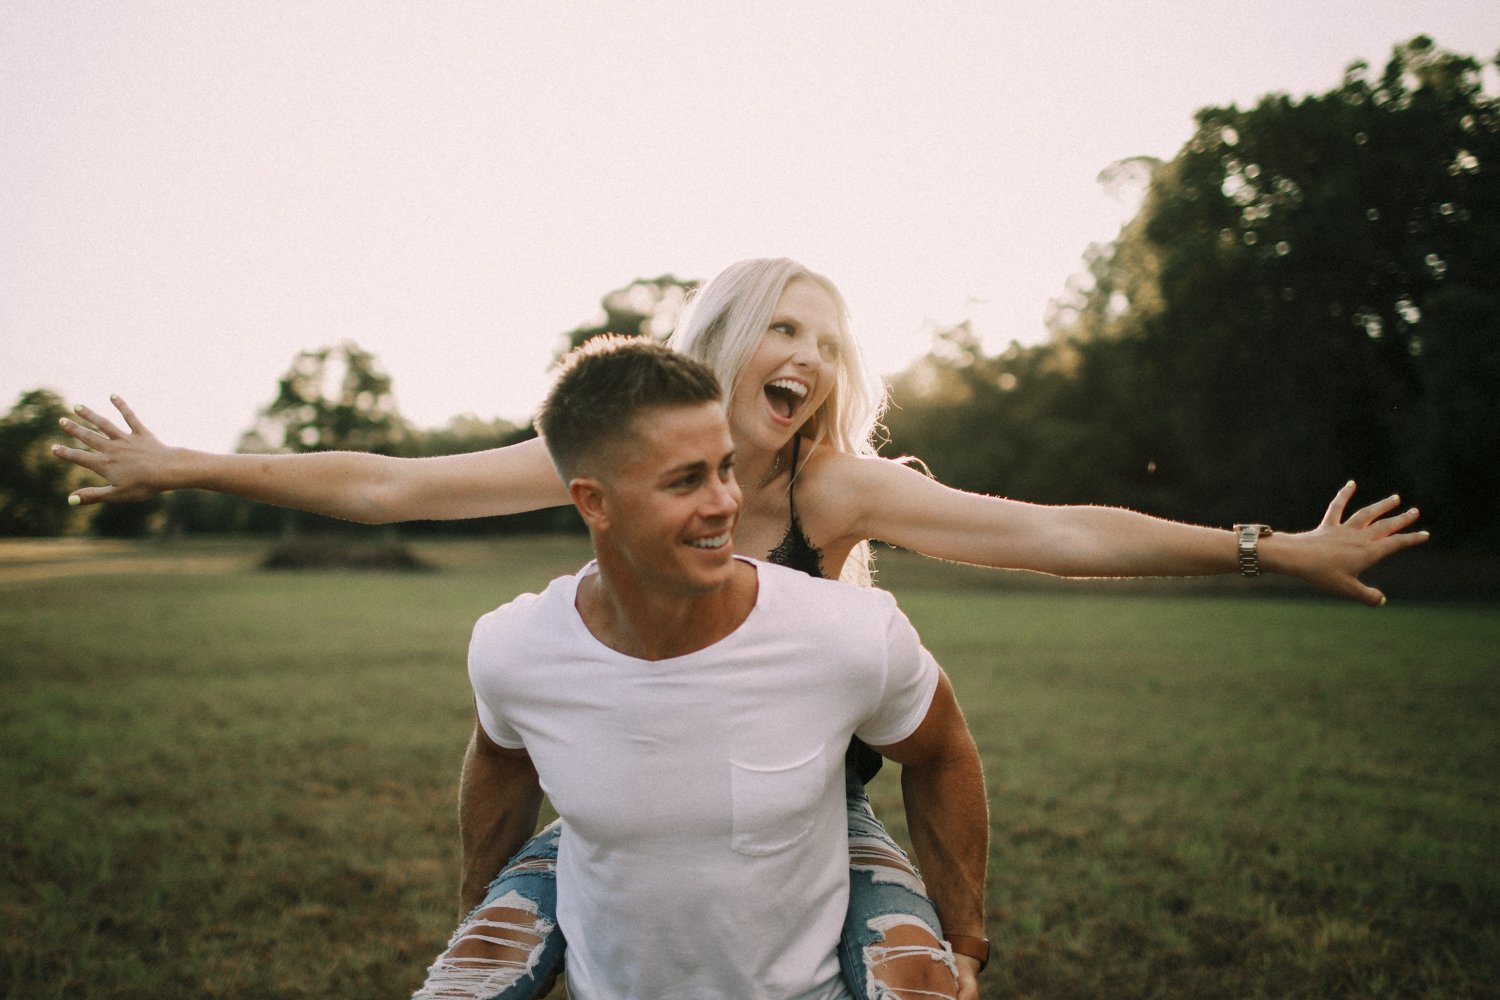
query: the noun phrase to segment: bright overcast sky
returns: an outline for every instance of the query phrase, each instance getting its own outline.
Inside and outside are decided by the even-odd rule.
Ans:
[[[206,448],[230,449],[298,351],[351,338],[377,355],[392,375],[401,412],[422,427],[461,413],[526,420],[539,400],[562,333],[594,317],[600,295],[639,276],[707,277],[740,257],[786,254],[824,272],[843,288],[872,365],[893,373],[927,350],[933,326],[970,318],[990,348],[1041,339],[1048,302],[1060,296],[1090,243],[1113,239],[1127,209],[1096,181],[1110,162],[1136,155],[1171,157],[1191,134],[1197,108],[1330,90],[1356,58],[1382,67],[1395,43],[1424,32],[1449,49],[1489,60],[1500,48],[1500,5],[1490,0],[1409,3],[1337,0],[1141,3],[859,2],[292,3],[7,0],[0,8],[0,412],[35,385],[101,407],[112,390],[126,396],[165,440]]]

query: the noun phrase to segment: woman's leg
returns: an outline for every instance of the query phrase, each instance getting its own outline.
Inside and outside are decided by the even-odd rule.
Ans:
[[[446,949],[430,968],[423,986],[412,1000],[535,1000],[546,995],[561,967],[565,940],[556,925],[556,864],[560,822],[554,822],[526,843],[491,884],[482,903],[458,926]]]
[[[851,859],[850,903],[839,951],[845,981],[857,1000],[909,1000],[920,997],[955,998],[957,990],[956,969],[950,949],[943,940],[938,919],[921,878],[912,863],[874,815],[862,782],[851,770],[847,780],[849,836]]]

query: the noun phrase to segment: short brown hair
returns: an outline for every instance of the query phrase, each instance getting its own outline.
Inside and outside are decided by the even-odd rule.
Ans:
[[[567,480],[577,474],[580,464],[604,448],[632,434],[633,419],[644,409],[663,406],[689,406],[722,401],[722,392],[714,375],[706,366],[649,338],[608,335],[591,339],[565,356],[557,377],[535,420],[558,472]]]

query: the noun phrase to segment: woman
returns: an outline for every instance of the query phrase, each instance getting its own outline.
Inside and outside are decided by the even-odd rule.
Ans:
[[[1426,532],[1406,532],[1418,516],[1414,509],[1394,515],[1399,499],[1390,497],[1343,518],[1355,484],[1338,491],[1317,528],[1300,534],[1247,535],[1243,550],[1235,532],[1176,523],[1116,508],[1036,505],[953,490],[902,463],[876,456],[871,440],[884,400],[884,389],[866,373],[848,329],[846,308],[833,283],[787,259],[744,261],[725,270],[696,294],[669,343],[713,368],[724,385],[743,496],[736,550],[858,583],[869,583],[869,539],[877,539],[943,559],[1077,577],[1178,576],[1229,573],[1248,566],[1297,577],[1332,593],[1380,605],[1385,597],[1358,581],[1359,574],[1387,555],[1425,540]],[[174,488],[197,487],[369,523],[506,514],[565,504],[569,498],[538,441],[467,455],[410,460],[351,453],[269,456],[215,455],[167,447],[154,438],[123,401],[114,400],[133,434],[84,407],[77,412],[95,428],[64,420],[64,430],[91,450],[57,447],[56,454],[104,477],[109,485],[78,490],[70,503],[141,499]],[[845,942],[845,978],[858,995],[872,975],[897,988],[923,964]],[[873,822],[858,781],[851,786],[851,826],[868,835]],[[974,995],[978,960],[960,956],[961,996]],[[866,781],[871,773],[851,751],[851,771]],[[851,928],[859,931],[859,900],[851,893]],[[466,871],[465,899],[475,902],[474,874]],[[878,866],[899,863],[880,843]],[[929,937],[914,946],[939,949]]]

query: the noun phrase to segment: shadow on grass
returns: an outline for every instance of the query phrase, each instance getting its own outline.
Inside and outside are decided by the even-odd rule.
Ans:
[[[432,572],[438,567],[423,559],[407,546],[396,542],[365,543],[329,538],[309,537],[284,541],[268,551],[258,564],[262,570],[315,570],[338,569],[369,571]]]

